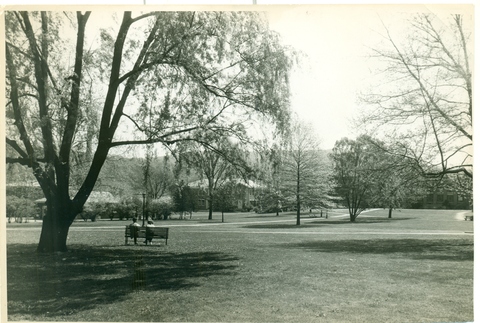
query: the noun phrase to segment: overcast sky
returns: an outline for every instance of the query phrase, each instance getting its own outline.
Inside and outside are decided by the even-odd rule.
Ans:
[[[386,45],[382,35],[385,35],[384,24],[398,41],[405,36],[406,18],[410,18],[415,13],[422,11],[437,13],[441,20],[460,9],[455,6],[428,6],[424,5],[412,6],[342,6],[311,5],[286,8],[282,7],[269,13],[271,28],[278,31],[286,43],[305,53],[307,57],[298,69],[293,73],[291,85],[292,89],[292,110],[298,113],[301,119],[312,123],[323,143],[323,148],[329,149],[333,147],[335,141],[345,136],[353,138],[362,131],[362,127],[354,128],[351,120],[359,113],[361,108],[356,96],[362,91],[368,91],[371,82],[378,82],[378,61],[370,57],[372,53],[371,48],[381,48]]]
[[[375,47],[381,41],[382,22],[394,29],[401,27],[406,12],[427,11],[451,11],[456,9],[454,5],[440,7],[432,5],[389,6],[367,5],[313,5],[298,6],[250,6],[246,8],[256,8],[267,9],[270,27],[280,33],[284,43],[291,46],[305,54],[304,58],[293,72],[291,79],[292,109],[302,119],[312,123],[325,149],[332,148],[336,140],[346,136],[354,137],[362,130],[352,127],[351,119],[360,111],[356,95],[367,86],[372,78],[375,66],[374,61],[368,59],[369,47]],[[253,1],[209,1],[209,3],[252,3]],[[143,1],[99,1],[103,3],[143,3]],[[148,4],[165,3],[179,3],[172,1],[147,1]],[[281,3],[281,1],[265,1],[257,0],[258,5],[271,2]],[[94,25],[98,28],[98,19]]]
[[[271,28],[279,32],[285,43],[299,50],[306,55],[298,67],[293,73],[291,80],[292,100],[292,108],[304,121],[311,122],[316,130],[324,148],[332,148],[336,140],[342,137],[356,135],[351,126],[351,118],[356,112],[356,94],[362,84],[370,75],[366,58],[368,54],[367,44],[373,33],[371,26],[372,19],[378,19],[372,11],[362,9],[356,10],[351,7],[313,6],[303,6],[286,10],[275,10],[269,15]]]

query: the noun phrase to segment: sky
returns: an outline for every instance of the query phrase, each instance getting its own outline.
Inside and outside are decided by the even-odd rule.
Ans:
[[[370,74],[366,59],[368,52],[366,45],[369,35],[373,32],[370,28],[371,19],[375,19],[374,14],[367,10],[356,11],[348,7],[333,7],[303,6],[279,12],[274,10],[269,16],[271,28],[281,34],[283,41],[306,55],[294,71],[291,79],[292,103],[292,110],[297,113],[301,120],[312,123],[322,143],[322,147],[327,149],[332,148],[336,140],[346,136],[351,137],[356,135],[351,123],[352,116],[356,114],[356,97],[360,85]]]
[[[291,84],[292,96],[292,110],[296,112],[303,121],[312,123],[325,149],[332,149],[336,140],[346,137],[354,138],[363,132],[362,126],[354,126],[353,119],[363,110],[357,96],[369,90],[371,85],[378,81],[378,71],[380,67],[377,60],[371,57],[373,48],[383,48],[387,45],[384,39],[385,25],[395,38],[400,39],[404,37],[406,24],[405,18],[410,18],[412,13],[420,11],[437,13],[443,20],[445,13],[450,14],[459,8],[454,6],[440,7],[422,5],[414,6],[330,6],[308,5],[273,11],[269,13],[270,27],[279,32],[285,43],[308,55],[303,63],[293,72]]]
[[[291,109],[302,120],[312,123],[324,149],[331,149],[337,140],[343,137],[354,137],[360,133],[362,129],[353,127],[352,120],[360,111],[357,96],[368,85],[375,73],[374,62],[367,58],[371,52],[369,46],[374,47],[381,41],[382,21],[391,28],[397,28],[401,21],[396,19],[400,12],[424,10],[435,10],[439,8],[432,5],[389,6],[367,5],[311,5],[287,6],[248,6],[267,10],[270,28],[280,33],[284,44],[291,46],[305,55],[291,74]],[[202,1],[202,3],[218,3],[222,4],[237,3],[250,4],[254,1]],[[162,1],[146,1],[147,4],[169,4],[189,1]],[[104,1],[99,3],[125,3],[142,4],[143,1]],[[280,1],[256,0],[256,4],[283,3]],[[41,2],[55,3],[55,0]],[[322,1],[310,1],[310,3],[317,3]],[[89,1],[71,3],[89,3]],[[21,1],[28,5],[29,1]],[[451,4],[447,9],[452,10]]]

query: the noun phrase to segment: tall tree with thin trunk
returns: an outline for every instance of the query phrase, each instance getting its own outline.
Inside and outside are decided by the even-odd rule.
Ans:
[[[41,252],[67,251],[66,242],[70,226],[85,204],[110,153],[115,147],[156,143],[171,147],[182,141],[207,142],[212,134],[226,133],[234,137],[237,133],[238,125],[253,117],[276,125],[279,130],[289,121],[289,94],[288,75],[292,62],[290,49],[281,46],[278,35],[270,31],[265,18],[258,12],[148,12],[144,13],[120,12],[117,20],[111,18],[111,26],[104,29],[94,25],[89,28],[91,12],[26,12],[6,11],[6,97],[8,163],[18,163],[31,169],[46,197],[47,209],[37,250]],[[93,147],[87,171],[76,187],[71,186],[72,154],[77,141],[88,138]],[[95,139],[79,120],[85,115],[87,105],[100,113]],[[89,91],[92,85],[95,91]]]
[[[296,225],[300,225],[300,216],[302,208],[311,208],[323,206],[327,192],[328,170],[321,150],[319,141],[316,137],[312,126],[308,124],[298,121],[293,123],[290,136],[283,151],[281,165],[280,185],[282,194],[284,200],[282,206],[285,207],[289,206],[296,209]]]

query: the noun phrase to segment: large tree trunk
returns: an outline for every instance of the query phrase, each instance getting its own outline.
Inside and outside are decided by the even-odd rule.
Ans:
[[[392,214],[393,208],[390,207],[389,209],[389,213],[388,218],[392,218]]]
[[[67,251],[66,242],[68,235],[69,228],[75,218],[76,215],[80,213],[94,186],[99,174],[108,154],[108,149],[101,145],[97,150],[88,174],[82,186],[73,201],[71,200],[68,191],[68,180],[58,181],[64,185],[56,186],[56,190],[48,189],[47,181],[43,181],[42,179],[38,179],[42,187],[47,200],[47,209],[46,214],[43,220],[41,235],[37,249],[37,252],[63,252]],[[67,176],[68,172],[68,167],[63,167],[59,166],[57,169],[57,178],[61,179]],[[54,178],[53,174],[50,178]]]
[[[42,229],[40,239],[37,248],[37,252],[66,252],[67,248],[66,243],[68,235],[69,229],[76,215],[73,211],[71,207],[69,207],[70,202],[64,203],[53,203],[47,200],[47,213],[43,219]]]
[[[67,248],[66,244],[70,223],[67,221],[58,218],[54,215],[47,214],[44,218],[43,221],[41,234],[38,246],[37,247],[37,252],[66,252]]]

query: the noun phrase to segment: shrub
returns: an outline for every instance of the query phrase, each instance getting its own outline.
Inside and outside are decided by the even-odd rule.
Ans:
[[[111,217],[115,209],[115,204],[110,202],[87,202],[84,207],[82,212],[78,215],[85,221],[89,219],[94,223],[98,218],[107,217]]]
[[[138,198],[131,197],[129,198],[122,199],[119,203],[115,203],[112,207],[110,217],[112,220],[116,216],[121,220],[132,218],[139,212],[137,211],[142,209],[142,201]]]
[[[160,219],[162,218],[166,220],[169,217],[173,210],[174,206],[172,199],[169,197],[162,197],[162,198],[154,200],[151,201],[148,206],[147,211],[147,212],[151,214],[153,219]]]
[[[15,222],[21,222],[22,224],[24,217],[27,222],[29,216],[35,216],[37,212],[34,201],[25,198],[14,196],[8,196],[6,203],[6,213],[9,222],[11,222],[11,218],[15,218]]]

